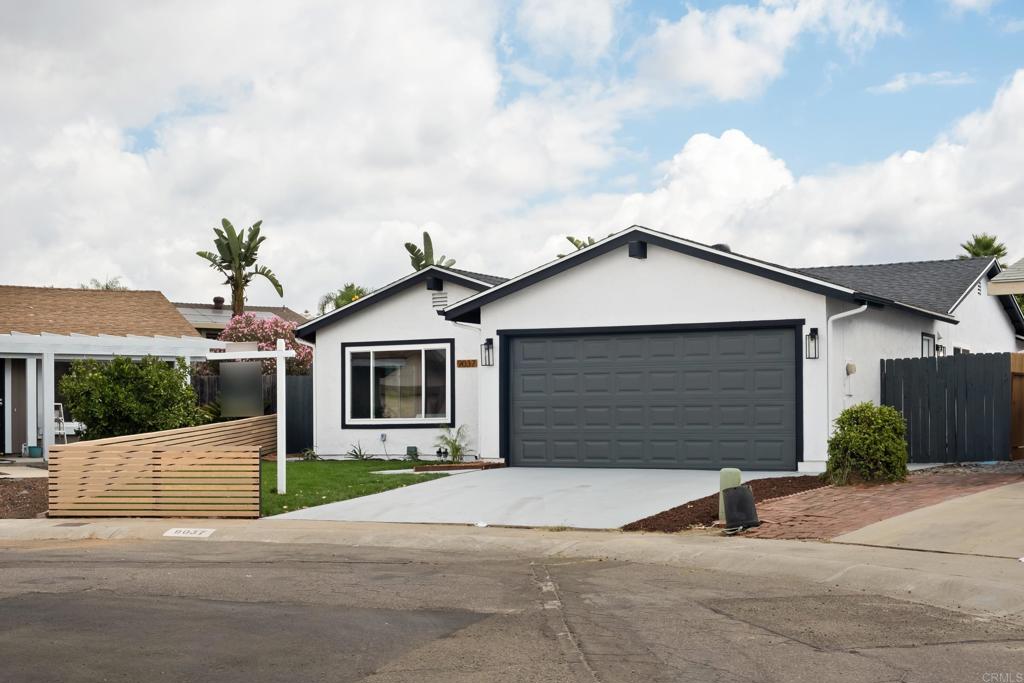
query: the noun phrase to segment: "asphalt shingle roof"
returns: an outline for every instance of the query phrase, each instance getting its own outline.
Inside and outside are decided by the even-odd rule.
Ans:
[[[509,279],[507,278],[482,273],[447,267],[445,270],[458,274],[483,282],[492,286],[496,286],[505,282]]]
[[[798,272],[845,287],[938,313],[947,314],[965,292],[983,272],[987,264],[992,261],[988,256],[975,258],[881,264],[816,267],[793,269]]]
[[[70,289],[0,285],[0,334],[15,332],[30,334],[50,333],[57,334],[168,336],[198,336],[196,330],[164,296],[161,292],[151,291]]]

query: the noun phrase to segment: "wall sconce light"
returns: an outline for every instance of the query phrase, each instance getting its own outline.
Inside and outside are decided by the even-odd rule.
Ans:
[[[936,355],[939,356],[945,356],[946,354],[946,349],[945,345],[940,344],[936,344]]]
[[[812,327],[806,336],[805,341],[805,357],[808,359],[819,359],[819,345],[818,328]]]
[[[493,338],[486,338],[484,343],[481,346],[481,357],[480,362],[481,366],[493,366],[494,362],[493,351],[494,347]]]

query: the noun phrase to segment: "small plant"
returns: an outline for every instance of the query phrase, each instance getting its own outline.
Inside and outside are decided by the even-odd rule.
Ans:
[[[308,448],[302,451],[302,459],[305,461],[317,461],[322,459],[318,455],[315,450],[311,448]]]
[[[468,433],[468,429],[466,425],[460,425],[457,429],[453,430],[449,427],[444,427],[441,434],[437,439],[435,445],[443,451],[447,452],[448,456],[452,462],[457,463],[462,462],[464,455],[469,454]]]
[[[889,406],[878,406],[865,402],[846,408],[835,421],[835,431],[827,444],[829,457],[824,478],[835,486],[849,483],[851,476],[863,481],[900,481],[906,477],[908,456],[906,438],[906,424],[902,415],[895,409]]]
[[[347,454],[355,460],[366,460],[370,458],[370,456],[363,448],[360,442],[355,442],[351,447]]]

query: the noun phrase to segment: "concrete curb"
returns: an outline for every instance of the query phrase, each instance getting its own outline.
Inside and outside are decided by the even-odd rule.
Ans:
[[[433,525],[329,522],[266,519],[255,521],[221,520],[76,520],[42,519],[34,520],[0,520],[0,543],[58,540],[135,540],[176,542],[162,534],[175,527],[216,529],[206,541],[293,544],[328,544],[353,547],[413,548],[432,551],[545,558],[599,559],[657,564],[729,572],[731,581],[738,575],[776,576],[801,579],[847,591],[875,593],[986,617],[1000,617],[1024,624],[1024,563],[1015,560],[813,542],[728,538],[698,533],[670,535]]]

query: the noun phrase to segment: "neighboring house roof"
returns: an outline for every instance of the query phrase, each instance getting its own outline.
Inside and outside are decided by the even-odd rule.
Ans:
[[[0,333],[53,334],[167,336],[171,337],[198,336],[196,330],[159,291],[150,291],[70,289],[0,285]]]
[[[955,324],[957,320],[945,309],[939,310],[924,308],[915,303],[892,298],[884,295],[842,284],[794,269],[639,226],[633,226],[586,247],[461,301],[444,309],[444,316],[453,321],[478,322],[480,307],[622,246],[631,241],[641,241],[763,277],[809,291],[846,300],[891,306]]]
[[[851,288],[910,304],[926,310],[951,314],[967,292],[992,268],[994,259],[990,257],[973,258],[863,265],[849,265],[803,268],[797,270],[812,276]]]
[[[334,323],[367,307],[374,305],[411,287],[424,282],[431,278],[435,278],[461,285],[476,291],[486,290],[498,283],[505,282],[504,278],[474,272],[436,266],[429,266],[421,270],[414,272],[346,305],[318,317],[296,328],[296,336],[307,341],[315,342],[316,330]]]
[[[992,279],[990,283],[990,292],[996,294],[1024,294],[1024,259],[1021,259],[1009,267]]]
[[[174,302],[174,305],[185,318],[197,328],[202,329],[223,329],[230,322],[232,315],[232,309],[228,303],[219,306],[215,304],[180,302]],[[276,316],[286,321],[301,325],[308,321],[306,317],[288,307],[280,306],[255,306],[245,305],[245,312],[254,314],[257,318],[268,319]]]

